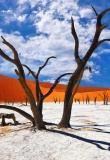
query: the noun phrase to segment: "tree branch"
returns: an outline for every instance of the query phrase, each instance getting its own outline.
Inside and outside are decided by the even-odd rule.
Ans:
[[[35,71],[34,73],[27,65],[23,64],[23,66],[27,68],[29,72],[28,75],[31,73],[34,78],[36,79]]]
[[[101,39],[98,43],[98,46],[104,42],[110,41],[110,39],[104,39],[102,41]]]
[[[80,59],[78,51],[79,47],[79,42],[78,37],[76,33],[74,25],[74,21],[72,17],[71,18],[71,24],[72,22],[71,28],[71,32],[74,38],[75,42],[75,48],[74,53],[76,62],[78,65],[81,61],[81,59]]]
[[[94,11],[96,15],[97,18],[98,14],[94,7],[91,5],[93,10],[94,10]]]
[[[50,56],[52,57],[47,58],[46,62],[40,67],[39,67],[36,77],[38,77],[40,73],[41,70],[47,65],[48,61],[52,58],[57,58],[54,56]]]
[[[98,15],[94,7],[92,6],[93,9],[97,17],[96,30],[93,40],[93,41],[90,47],[85,55],[82,60],[85,64],[86,63],[96,48],[102,43],[106,41],[109,41],[109,39],[106,39],[99,41],[99,39],[101,32],[108,24],[103,24],[102,26],[101,21],[102,17],[109,11],[110,11],[110,8],[109,8],[105,10],[99,14]]]
[[[53,92],[54,89],[59,82],[59,80],[63,77],[67,75],[71,75],[73,73],[67,73],[60,75],[55,81],[49,91],[44,95],[44,99]]]
[[[35,124],[35,123],[34,119],[31,115],[24,111],[18,108],[12,107],[13,106],[4,105],[0,105],[0,108],[2,108],[16,111],[17,112],[23,116],[31,121],[34,126]]]
[[[101,25],[101,20],[105,14],[109,11],[110,11],[110,8],[109,8],[105,10],[100,13],[97,18],[99,18],[97,20],[97,24]]]
[[[12,63],[14,63],[14,60],[8,56],[0,49],[0,55],[5,59],[11,62]]]
[[[3,38],[3,36],[0,37],[3,39],[3,43],[9,47],[12,51],[14,54],[14,59],[18,59],[18,54],[15,48],[8,42]]]
[[[97,13],[95,8],[91,5],[93,10],[94,10],[95,13],[97,18],[97,24],[98,26],[102,26],[101,21],[102,17],[109,11],[110,11],[110,8],[107,9],[103,11],[99,14]]]
[[[15,48],[1,36],[2,40],[3,38],[3,43],[9,47],[11,49],[14,54],[14,59],[12,59],[8,56],[1,50],[0,51],[0,55],[7,60],[13,63],[17,66],[19,72],[24,79],[25,79],[25,76],[23,68],[19,59],[18,54]]]

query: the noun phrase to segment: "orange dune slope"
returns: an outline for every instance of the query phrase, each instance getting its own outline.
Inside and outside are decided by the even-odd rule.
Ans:
[[[0,102],[25,102],[26,98],[26,95],[19,82],[18,79],[5,76],[1,75],[0,76]],[[80,86],[76,95],[75,94],[75,98],[82,100],[84,98],[88,95],[90,98],[90,100],[93,100],[95,96],[97,96],[97,100],[102,100],[99,94],[103,95],[103,92],[106,91],[109,93],[110,92],[110,88],[106,88],[92,87],[88,87]],[[45,102],[54,102],[54,99],[57,99],[57,101],[62,101],[64,100],[64,96],[66,88],[66,85],[60,84],[58,84],[50,96],[45,99]],[[49,88],[53,85],[51,83],[41,82],[40,83],[40,87],[44,94],[48,92]],[[32,80],[27,80],[27,83],[30,88],[32,91],[35,97],[36,92],[35,91],[35,82]]]

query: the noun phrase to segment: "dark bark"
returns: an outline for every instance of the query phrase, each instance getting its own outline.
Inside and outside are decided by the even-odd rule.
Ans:
[[[0,108],[12,110],[17,112],[32,122],[33,126],[35,126],[35,122],[33,117],[29,114],[22,110],[18,108],[6,105],[0,105]]]
[[[59,124],[58,123],[58,128],[65,128],[70,127],[70,122],[72,107],[73,102],[73,98],[76,93],[81,79],[83,74],[83,71],[81,75],[81,73],[82,69],[80,68],[79,69],[78,68],[70,78],[69,82],[67,86],[67,88],[65,93],[64,106],[62,118]],[[77,87],[74,91],[73,93],[73,89],[77,83],[78,83]],[[81,71],[79,70],[81,69]]]
[[[39,113],[42,118],[43,121],[43,97],[40,97],[38,102],[37,105]]]
[[[14,47],[2,37],[1,38],[3,39],[3,43],[9,47],[12,51],[14,55],[14,59],[13,59],[8,56],[0,49],[0,55],[5,59],[16,65],[17,69],[15,69],[15,71],[19,78],[19,81],[26,94],[30,104],[32,113],[33,113],[34,118],[35,122],[35,124],[39,129],[42,128],[40,129],[45,129],[45,125],[42,120],[41,116],[39,114],[38,110],[36,106],[36,102],[32,93],[32,92],[28,86],[26,82],[25,77],[24,71],[22,65],[18,56],[18,54]]]
[[[97,94],[102,98],[103,102],[104,105],[108,105],[109,96],[106,90],[105,92],[104,90],[103,95]]]
[[[2,118],[2,120],[1,125],[4,126],[6,125],[5,118],[4,114],[1,118]]]
[[[40,88],[39,77],[41,70],[47,65],[48,61],[52,58],[57,58],[53,56],[48,58],[47,58],[46,62],[40,67],[39,68],[37,74],[34,74],[36,73],[32,71],[28,66],[23,64],[23,66],[27,68],[29,72],[29,75],[31,73],[35,80],[36,84],[36,92],[37,106],[39,113],[43,121],[43,112],[42,114],[43,108],[43,103],[44,99],[50,95],[53,91],[56,86],[59,82],[61,78],[67,75],[71,75],[73,73],[65,73],[59,76],[55,81],[49,90],[46,94],[43,94]]]
[[[82,59],[80,58],[79,53],[79,42],[78,37],[75,30],[73,18],[72,20],[72,24],[71,31],[75,41],[75,46],[74,55],[77,65],[77,67],[75,71],[72,75],[69,80],[65,94],[64,103],[64,108],[62,118],[59,124],[58,125],[59,128],[64,127],[64,128],[66,127],[70,127],[70,119],[71,115],[72,103],[70,103],[71,95],[72,97],[72,92],[74,88],[78,81],[78,78],[80,74],[86,65],[87,61],[88,61],[92,54],[99,45],[106,41],[110,41],[110,39],[104,39],[99,41],[99,38],[102,30],[107,27],[108,24],[103,24],[102,26],[101,21],[101,20],[105,14],[109,11],[110,11],[110,8],[108,8],[108,9],[104,11],[99,14],[98,15],[94,7],[92,6],[93,9],[95,13],[97,20],[96,25],[96,29],[92,43],[90,47],[87,52]]]
[[[5,118],[12,119],[13,119],[14,123],[14,124],[18,124],[17,120],[16,122],[16,118],[14,114],[15,113],[8,113],[10,114],[6,113],[0,113],[0,118],[2,118],[2,125],[5,125],[6,123],[5,122]],[[5,124],[3,124],[3,123],[4,123]]]

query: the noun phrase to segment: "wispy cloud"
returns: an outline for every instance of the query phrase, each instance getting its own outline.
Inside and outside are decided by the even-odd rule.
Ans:
[[[22,63],[25,63],[31,67],[35,71],[38,69],[39,65],[38,61],[42,61],[41,66],[49,56],[56,56],[58,59],[51,60],[41,73],[42,76],[49,75],[53,80],[57,76],[63,73],[68,72],[73,72],[76,68],[76,64],[74,58],[74,39],[71,34],[71,15],[74,19],[75,23],[75,27],[79,38],[80,44],[79,52],[81,57],[84,55],[89,48],[95,31],[95,25],[96,21],[94,12],[90,6],[86,6],[86,8],[83,6],[79,6],[78,0],[71,0],[67,1],[67,2],[63,0],[59,1],[49,0],[38,1],[26,0],[20,0],[14,3],[17,5],[11,6],[8,9],[2,8],[1,13],[4,19],[4,25],[1,21],[1,27],[0,34],[15,47],[18,52],[21,59]],[[91,80],[94,74],[99,74],[100,70],[96,70],[96,65],[92,59],[91,61],[91,66],[94,70],[92,75],[88,72],[85,73],[83,80]],[[3,61],[0,67],[0,72],[3,72],[5,66],[6,72],[13,72],[10,64],[5,61]],[[29,34],[29,35],[25,33],[25,37],[21,31],[23,26],[30,25],[31,32],[33,31],[33,35]],[[14,56],[9,49],[0,42],[1,48],[12,57]],[[102,33],[101,38],[105,38],[109,37],[109,29],[107,29]],[[98,55],[96,51],[92,57],[97,58],[99,54],[104,54],[104,49],[102,53],[99,48]],[[12,21],[16,23],[16,29],[11,29],[11,25]],[[4,31],[4,27],[9,26],[9,31]],[[32,30],[33,27],[35,30]]]

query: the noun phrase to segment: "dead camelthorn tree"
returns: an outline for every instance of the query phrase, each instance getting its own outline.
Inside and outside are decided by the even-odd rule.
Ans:
[[[83,103],[84,105],[84,95],[82,98]]]
[[[53,58],[57,58],[53,56],[52,56],[48,58],[47,58],[46,62],[40,67],[39,68],[37,73],[35,74],[36,73],[32,71],[28,66],[23,64],[23,66],[27,68],[29,72],[28,74],[30,74],[31,73],[35,80],[36,84],[36,92],[37,106],[39,112],[41,117],[43,118],[43,113],[42,115],[43,107],[43,103],[44,99],[50,95],[53,91],[56,86],[59,82],[61,78],[67,75],[71,75],[73,73],[65,73],[59,76],[55,81],[49,90],[46,94],[43,94],[42,89],[41,91],[39,80],[39,76],[41,71],[47,64],[49,60],[49,59]],[[55,104],[56,103],[56,99],[54,99]]]
[[[77,83],[79,78],[80,74],[86,65],[88,61],[93,53],[103,42],[110,41],[110,39],[105,39],[99,40],[100,35],[104,28],[105,28],[109,25],[107,24],[102,24],[101,21],[104,15],[109,11],[110,11],[110,8],[107,9],[103,11],[99,14],[97,12],[93,6],[92,7],[94,12],[96,16],[97,21],[96,24],[96,30],[94,35],[93,40],[88,50],[82,58],[80,58],[79,51],[79,40],[75,29],[74,22],[73,18],[71,18],[72,25],[71,29],[73,37],[74,37],[75,43],[74,55],[77,65],[77,67],[73,74],[71,76],[68,83],[65,94],[64,104],[64,108],[62,118],[59,124],[58,125],[59,128],[65,128],[70,127],[70,120],[72,107],[72,103],[70,103],[72,95],[73,89]]]
[[[109,96],[106,90],[105,92],[104,90],[103,95],[99,94],[98,95],[102,98],[103,102],[104,105],[108,105]]]
[[[60,97],[59,96],[59,105],[61,101]]]
[[[80,98],[77,98],[77,100],[79,103],[80,105]]]
[[[87,105],[88,103],[89,105],[90,99],[89,95],[86,95],[86,101],[85,99]]]
[[[3,39],[3,43],[9,47],[12,51],[14,55],[14,58],[13,59],[11,58],[7,55],[0,49],[0,54],[3,58],[12,63],[18,68],[16,70],[15,68],[15,73],[17,74],[19,78],[18,79],[20,83],[26,94],[30,104],[31,110],[33,114],[34,120],[33,125],[34,125],[40,129],[45,129],[45,126],[40,115],[37,107],[36,106],[36,102],[32,93],[32,92],[28,86],[25,79],[25,75],[22,65],[18,56],[18,54],[15,48],[8,42],[2,37],[1,38]],[[29,118],[27,119],[30,119],[30,115],[24,112],[22,112],[23,117],[24,116]],[[8,110],[9,108],[6,106],[4,106],[5,109],[7,107]],[[2,107],[3,109],[3,106],[0,105],[0,109]],[[21,113],[20,109],[18,112]],[[15,108],[13,109],[12,107],[11,109],[15,110]]]
[[[94,98],[94,105],[96,105],[97,97],[96,95]]]
[[[56,96],[54,99],[53,97],[54,103],[57,103],[58,100]]]

